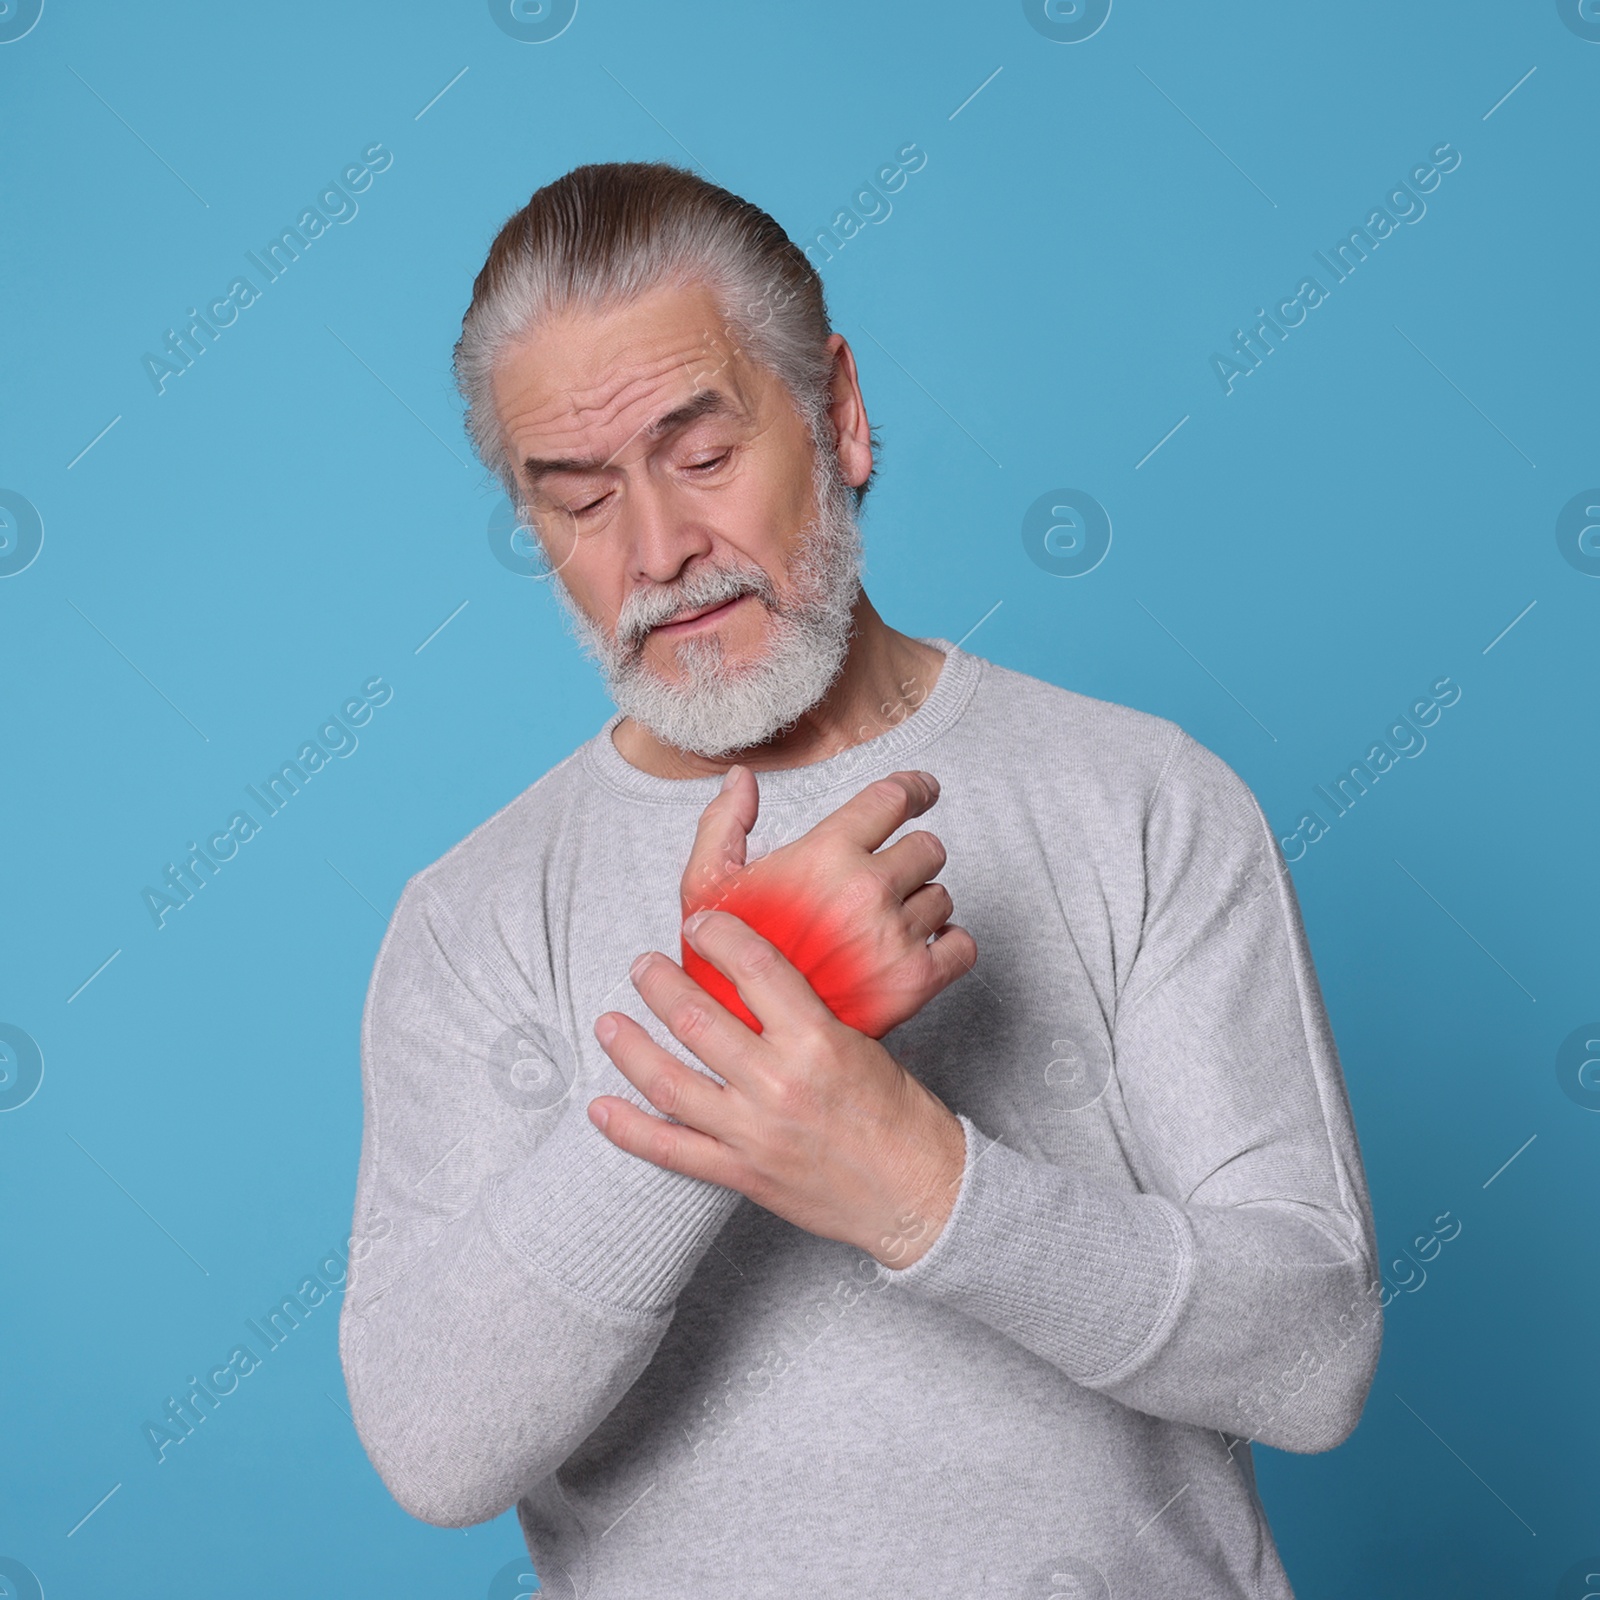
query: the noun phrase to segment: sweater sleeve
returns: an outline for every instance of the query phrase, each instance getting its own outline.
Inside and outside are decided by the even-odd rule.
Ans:
[[[1382,1320],[1370,1206],[1345,1089],[1291,881],[1267,822],[1249,789],[1221,759],[1179,731],[1148,808],[1144,842],[1146,898],[1142,935],[1115,1009],[1110,1094],[1120,1095],[1141,1182],[1136,1190],[1019,1154],[962,1120],[968,1143],[962,1181],[947,1225],[924,1256],[891,1277],[909,1292],[954,1305],[1023,1345],[1080,1383],[1149,1414],[1305,1453],[1334,1447],[1356,1426],[1377,1359]]]
[[[734,1192],[639,1162],[608,1143],[587,1120],[586,1104],[601,1092],[643,1101],[607,1060],[586,1075],[566,1038],[532,1011],[532,997],[509,976],[509,963],[483,957],[423,880],[412,880],[395,911],[369,986],[362,1036],[364,1124],[340,1350],[356,1428],[376,1469],[404,1509],[429,1523],[459,1527],[495,1517],[558,1467],[614,1407],[653,1355],[671,1320],[677,1296],[739,1198]]]

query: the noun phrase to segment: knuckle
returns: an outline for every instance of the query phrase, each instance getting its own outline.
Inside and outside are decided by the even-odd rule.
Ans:
[[[655,1165],[669,1168],[673,1166],[677,1148],[677,1140],[670,1125],[663,1123],[649,1131],[644,1140],[642,1154]]]
[[[773,973],[776,969],[780,958],[776,949],[765,941],[752,940],[742,945],[734,955],[730,963],[739,977],[759,980]]]
[[[680,1000],[674,1007],[669,1025],[673,1034],[686,1044],[692,1044],[705,1038],[711,1030],[713,1022],[711,1013],[704,1005],[693,999]]]
[[[651,1104],[668,1116],[677,1116],[681,1110],[683,1099],[682,1086],[671,1072],[658,1072],[649,1079],[644,1091]]]
[[[772,1113],[782,1120],[788,1122],[804,1121],[816,1107],[816,1096],[812,1085],[802,1077],[791,1075],[775,1077],[769,1088],[769,1102]]]
[[[904,811],[910,803],[910,796],[907,786],[893,777],[876,780],[870,787],[870,791],[879,802],[889,809],[897,811]]]
[[[875,873],[864,870],[850,875],[839,888],[834,897],[834,908],[846,921],[880,910],[890,896],[882,881]]]

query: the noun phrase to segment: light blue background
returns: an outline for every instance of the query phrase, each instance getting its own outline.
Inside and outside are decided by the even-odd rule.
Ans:
[[[1384,1359],[1357,1435],[1324,1458],[1258,1452],[1264,1499],[1300,1596],[1572,1595],[1561,1575],[1596,1552],[1596,1113],[1561,1091],[1557,1047],[1600,1012],[1595,963],[1596,579],[1562,558],[1553,532],[1560,507],[1597,482],[1595,219],[1600,53],[1548,4],[1163,6],[1120,0],[1093,39],[1056,43],[1016,3],[792,6],[587,0],[559,39],[518,43],[479,5],[385,7],[47,4],[31,33],[0,48],[3,174],[0,484],[38,507],[45,543],[33,565],[0,583],[6,766],[1,1018],[39,1042],[43,1085],[0,1123],[8,1217],[1,1549],[55,1596],[483,1595],[522,1546],[512,1517],[463,1532],[427,1528],[392,1504],[347,1421],[329,1302],[159,1465],[140,1428],[347,1236],[360,1131],[357,1020],[384,920],[405,881],[591,734],[609,707],[542,587],[496,564],[484,531],[498,498],[466,447],[447,363],[473,277],[497,225],[539,185],[583,160],[651,157],[696,164],[800,233],[822,227],[909,140],[929,161],[825,272],[886,447],[868,512],[869,590],[888,620],[1057,683],[1173,718],[1240,771],[1282,833],[1440,675],[1463,693],[1406,760],[1293,865],[1356,1112],[1388,1263],[1448,1209],[1463,1228],[1390,1309]],[[158,932],[139,896],[375,674],[394,687],[359,739]],[[1445,140],[1463,160],[1391,240],[1228,396],[1208,360]],[[338,225],[158,397],[140,362],[375,141],[395,158]],[[1096,496],[1115,528],[1110,554],[1084,578],[1050,577],[1023,550],[1023,512],[1060,486]]]

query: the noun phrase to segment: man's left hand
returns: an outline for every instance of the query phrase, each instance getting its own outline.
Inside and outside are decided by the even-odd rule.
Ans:
[[[665,955],[651,951],[635,962],[631,976],[643,1000],[676,1038],[725,1081],[721,1085],[659,1046],[637,1022],[615,1011],[596,1020],[595,1036],[620,1071],[670,1122],[615,1096],[600,1096],[589,1105],[590,1120],[619,1148],[664,1168],[733,1189],[808,1232],[858,1246],[886,1266],[904,1268],[925,1253],[945,1225],[959,1186],[965,1155],[964,1133],[955,1115],[874,1040],[839,1021],[776,947],[726,911],[705,911],[683,924],[688,944],[728,977],[764,1028],[758,1035],[719,1004]]]

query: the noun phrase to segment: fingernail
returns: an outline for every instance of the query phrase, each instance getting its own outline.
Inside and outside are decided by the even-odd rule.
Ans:
[[[597,1038],[603,1047],[608,1047],[616,1035],[618,1029],[618,1025],[614,1017],[609,1014],[604,1014],[596,1021],[594,1030]]]
[[[632,964],[630,968],[630,977],[636,984],[651,962],[653,953],[648,952],[639,956]]]
[[[718,794],[725,794],[731,789],[736,775],[741,769],[736,765],[727,769]]]
[[[603,1133],[606,1129],[610,1115],[609,1108],[597,1102],[590,1105],[589,1112],[591,1120]]]
[[[705,920],[709,913],[704,910],[693,912],[683,923],[682,928],[685,936],[692,939],[695,934]]]

